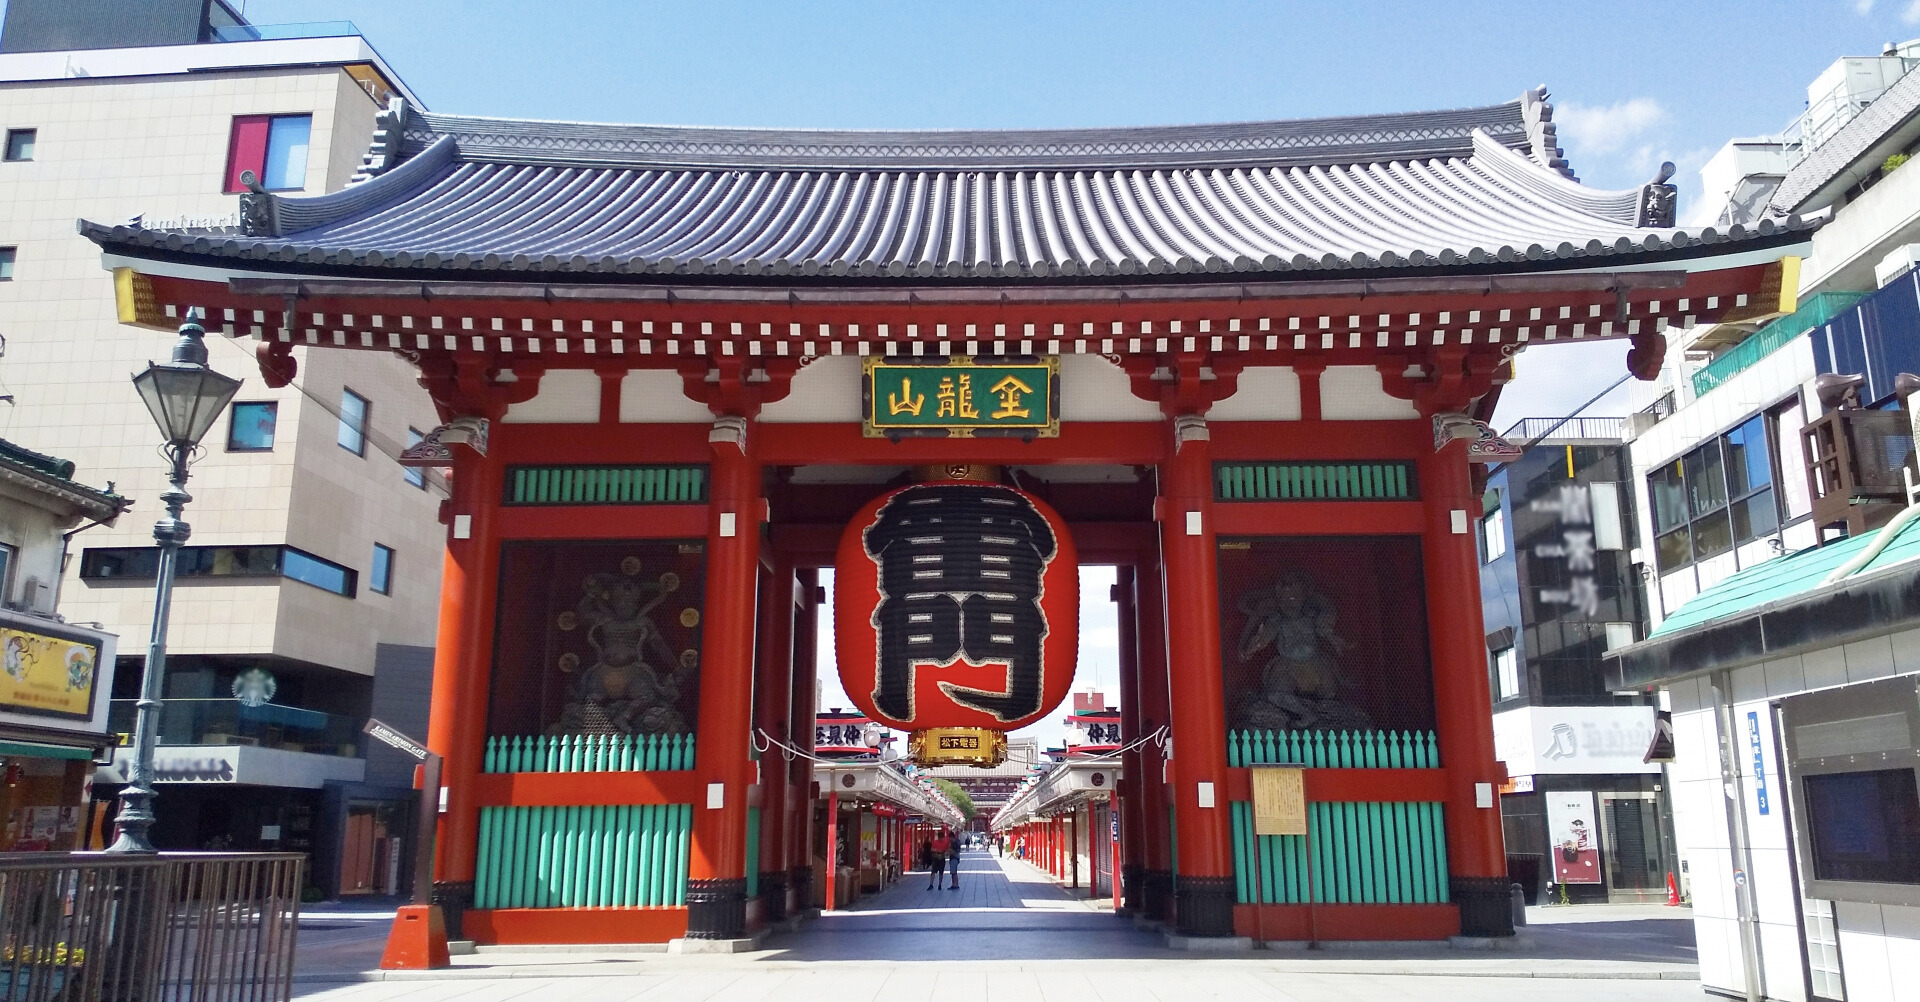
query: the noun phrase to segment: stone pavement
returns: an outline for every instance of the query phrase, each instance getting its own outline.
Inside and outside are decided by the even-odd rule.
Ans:
[[[960,890],[928,890],[920,873],[848,910],[827,914],[798,933],[768,938],[761,951],[729,956],[673,956],[636,948],[562,952],[502,949],[457,958],[454,969],[430,972],[373,972],[387,923],[329,910],[303,932],[295,996],[306,1002],[502,1002],[830,998],[837,1002],[940,1000],[995,1002],[1150,1002],[1208,998],[1345,1002],[1438,997],[1467,1000],[1557,999],[1576,991],[1584,1001],[1700,998],[1689,923],[1661,912],[1615,921],[1606,913],[1536,912],[1539,921],[1505,951],[1467,953],[1429,944],[1354,946],[1315,951],[1277,943],[1274,949],[1214,956],[1180,953],[1081,891],[1068,892],[1032,866],[975,851],[964,858]]]

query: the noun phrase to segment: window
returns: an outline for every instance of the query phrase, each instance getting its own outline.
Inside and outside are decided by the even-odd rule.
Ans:
[[[1507,544],[1503,509],[1495,507],[1481,521],[1481,531],[1483,544],[1484,562],[1490,562],[1507,554]]]
[[[0,545],[0,601],[12,601],[12,592],[10,574],[14,564],[15,549],[11,546]],[[32,601],[36,596],[21,596],[23,603]]]
[[[311,127],[311,115],[239,116],[233,119],[224,191],[234,193],[247,190],[241,176],[250,170],[264,189],[271,191],[300,190],[305,184]]]
[[[1781,523],[1772,454],[1767,443],[1767,416],[1758,414],[1731,431],[1699,447],[1649,476],[1649,492],[1653,506],[1657,564],[1662,573],[1721,554],[1747,542],[1774,534]]]
[[[1818,880],[1920,884],[1920,796],[1916,795],[1915,773],[1911,768],[1805,775],[1803,782],[1807,797],[1807,816],[1815,875]]]
[[[34,160],[37,134],[37,129],[11,129],[6,132],[4,160],[8,162],[22,162]]]
[[[178,578],[228,577],[284,577],[351,598],[357,591],[357,572],[289,546],[269,545],[264,546],[187,546],[179,551],[174,572]],[[89,548],[82,552],[80,577],[89,580],[151,580],[157,576],[159,549],[155,547],[126,547],[122,548]]]
[[[366,398],[362,397],[350,390],[343,390],[337,435],[337,442],[340,447],[363,457],[365,450],[365,436],[370,405]]]
[[[1635,624],[1628,622],[1611,622],[1604,624],[1605,650],[1610,652],[1621,647],[1627,646],[1635,642]]]
[[[425,491],[427,483],[425,469],[420,467],[403,467],[406,482]],[[420,443],[424,438],[424,434],[416,429],[409,427],[407,434],[407,447],[411,447]]]
[[[227,449],[231,452],[260,451],[271,451],[274,445],[277,414],[277,402],[245,402],[232,405]]]
[[[370,577],[370,587],[374,592],[386,595],[391,595],[394,550],[384,545],[375,543],[373,549]]]
[[[1495,701],[1519,695],[1519,683],[1517,665],[1517,656],[1514,648],[1509,646],[1493,652],[1492,659],[1492,677]]]
[[[16,249],[12,247],[0,247],[0,281],[11,281],[14,277],[14,267],[16,256]]]

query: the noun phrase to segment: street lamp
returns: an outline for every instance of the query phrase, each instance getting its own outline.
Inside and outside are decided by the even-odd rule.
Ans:
[[[181,519],[184,505],[192,499],[184,490],[189,460],[201,440],[242,384],[209,368],[203,328],[191,318],[179,328],[180,336],[167,363],[150,363],[148,369],[131,380],[162,433],[171,487],[160,496],[168,514],[155,523],[154,537],[159,549],[154,613],[135,726],[134,751],[116,820],[118,834],[108,853],[155,853],[147,832],[156,818],[152,809],[155,755],[172,585],[177,552],[190,535],[190,526]]]

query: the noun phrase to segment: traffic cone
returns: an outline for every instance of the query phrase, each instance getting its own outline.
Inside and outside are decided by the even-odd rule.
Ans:
[[[1667,876],[1667,896],[1666,905],[1671,906],[1680,906],[1682,903],[1674,874],[1670,871]]]

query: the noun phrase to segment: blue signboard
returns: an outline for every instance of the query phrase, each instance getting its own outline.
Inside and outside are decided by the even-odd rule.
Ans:
[[[1765,816],[1770,814],[1769,796],[1765,778],[1762,745],[1757,711],[1750,711],[1748,715],[1750,748],[1752,759],[1752,771],[1754,779],[1759,814]]]

